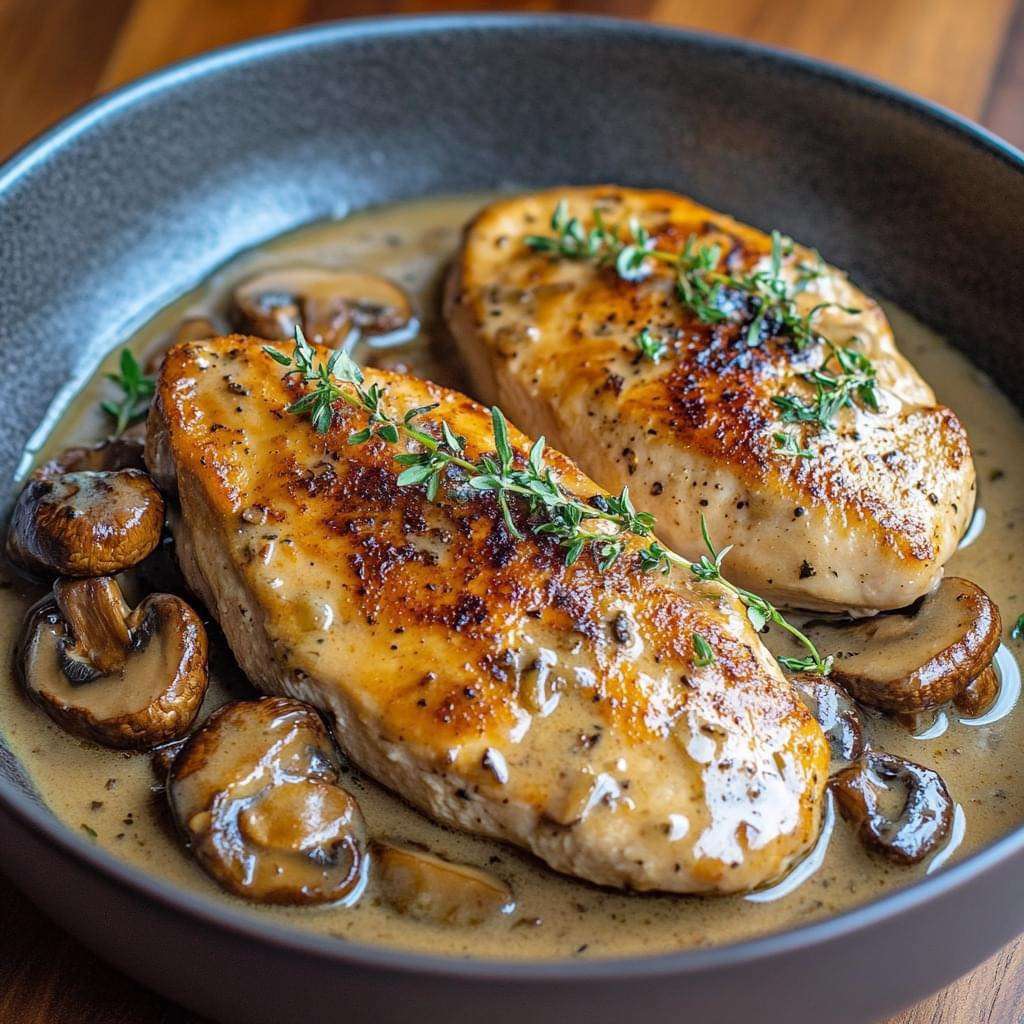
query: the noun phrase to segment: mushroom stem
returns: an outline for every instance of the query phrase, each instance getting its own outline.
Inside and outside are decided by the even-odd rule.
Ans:
[[[84,579],[61,579],[54,585],[54,597],[60,612],[70,628],[78,657],[91,665],[99,675],[106,675],[120,668],[126,660],[131,638],[127,621],[129,609],[115,580],[109,577]]]
[[[186,733],[201,705],[207,686],[207,638],[201,620],[185,602],[170,594],[151,594],[130,611],[116,582],[107,577],[59,581],[52,592],[29,611],[18,645],[15,666],[22,687],[63,729],[106,746],[145,751]]]
[[[985,713],[995,701],[999,693],[1000,685],[999,679],[991,663],[977,676],[966,687],[954,700],[955,706],[969,717],[977,717]]]

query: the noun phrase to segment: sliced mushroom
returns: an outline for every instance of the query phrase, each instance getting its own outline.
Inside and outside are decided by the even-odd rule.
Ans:
[[[898,863],[907,865],[917,863],[936,850],[948,834],[953,817],[953,802],[941,777],[933,770],[890,754],[869,752],[856,764],[840,772],[829,781],[844,818],[857,827],[858,836],[865,845]],[[886,811],[881,805],[884,796],[890,792],[890,783],[897,783],[904,792],[896,807]]]
[[[991,661],[1000,642],[1001,622],[997,607],[979,587],[964,578],[948,577],[933,591],[907,610],[883,614],[846,625],[817,624],[811,632],[826,653],[835,653],[832,678],[847,689],[856,700],[888,712],[911,713],[934,708],[953,700]]]
[[[195,611],[177,597],[164,594],[150,595],[133,611],[128,608],[116,582],[110,578],[58,580],[53,593],[31,609],[19,644],[17,666],[22,686],[67,731],[111,747],[145,750],[185,734],[197,714],[207,687],[207,635]]]
[[[377,841],[373,845],[376,882],[383,897],[395,910],[416,919],[436,924],[459,926],[478,925],[495,916],[512,912],[516,906],[512,892],[505,883],[488,872],[467,865],[451,863],[426,852],[406,846]]]
[[[957,708],[971,718],[978,717],[988,711],[998,696],[1000,688],[999,678],[994,668],[990,664],[967,685],[965,689],[954,699],[954,703]]]
[[[148,475],[134,468],[111,471],[81,471],[30,480],[21,493],[13,511],[7,539],[7,555],[13,562],[33,572],[70,576],[96,576],[119,573],[143,560],[158,544],[163,524],[165,503]]]
[[[81,446],[68,448],[33,472],[33,479],[50,480],[68,473],[114,471],[125,469],[144,470],[143,451],[145,446],[141,440],[120,435],[91,446]]]
[[[201,866],[226,889],[249,900],[281,904],[311,904],[337,901],[358,893],[366,857],[365,827],[357,801],[338,784],[339,772],[334,746],[319,715],[308,705],[288,698],[268,697],[253,701],[234,701],[215,711],[173,760],[167,790],[172,811]]]
[[[855,703],[840,685],[817,674],[803,673],[792,677],[792,681],[802,695],[828,739],[834,760],[853,761],[860,757],[865,747],[862,724]]]
[[[384,277],[371,273],[304,267],[288,267],[261,273],[236,287],[233,297],[232,317],[239,330],[264,338],[285,340],[293,337],[298,324],[309,338],[327,346],[338,347],[355,330],[361,337],[378,337],[402,332],[404,337],[413,321],[413,311],[408,298],[398,286]]]

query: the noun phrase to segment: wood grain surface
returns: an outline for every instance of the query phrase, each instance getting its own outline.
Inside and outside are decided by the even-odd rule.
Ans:
[[[910,89],[981,122],[1019,146],[1024,146],[1024,2],[1013,0],[524,0],[520,3],[489,4],[484,0],[439,4],[421,0],[125,0],[0,0],[0,160],[87,99],[168,63],[248,37],[333,18],[446,10],[520,10],[610,14],[727,33],[789,48],[847,65]],[[12,886],[0,879],[0,1024],[195,1024],[198,1020],[111,970],[40,915]],[[1024,940],[1019,940],[949,988],[892,1019],[888,1024],[1020,1024],[1024,1019]]]

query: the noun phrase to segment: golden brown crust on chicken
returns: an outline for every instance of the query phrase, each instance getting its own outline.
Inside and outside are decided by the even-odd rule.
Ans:
[[[547,220],[559,198],[589,227],[596,206],[610,225],[636,216],[662,250],[681,252],[689,238],[722,246],[724,267],[735,277],[764,266],[772,247],[769,236],[673,193],[607,187],[558,189],[494,203],[470,225],[450,279],[446,303],[448,321],[482,400],[497,402],[525,431],[546,436],[610,491],[626,485],[658,519],[661,537],[689,558],[700,554],[699,511],[704,509],[718,543],[734,545],[729,568],[734,579],[780,602],[828,610],[875,610],[907,605],[934,585],[968,522],[974,503],[974,469],[964,430],[897,350],[883,310],[832,267],[811,281],[796,301],[802,315],[819,302],[836,303],[815,315],[814,328],[838,345],[854,344],[877,368],[881,409],[847,408],[838,413],[835,433],[785,425],[772,398],[793,393],[809,401],[814,388],[799,376],[822,363],[821,344],[799,350],[786,337],[766,337],[751,347],[744,321],[704,324],[676,298],[673,268],[660,264],[639,284],[621,279],[613,267],[550,257],[525,245],[526,234],[548,232]],[[640,357],[634,338],[646,326],[668,346],[658,363]],[[814,458],[780,456],[774,434],[791,430]],[[813,262],[814,254],[796,245],[782,267],[790,281]]]
[[[433,503],[421,487],[398,487],[393,449],[379,441],[352,447],[345,439],[364,424],[363,415],[343,406],[326,437],[315,434],[308,420],[283,411],[303,386],[288,382],[255,340],[237,336],[177,346],[166,359],[149,425],[147,463],[162,485],[179,493],[175,530],[184,571],[221,623],[242,666],[259,688],[307,699],[332,716],[340,743],[361,767],[442,822],[525,845],[554,867],[604,884],[698,892],[743,890],[774,879],[809,847],[817,835],[829,753],[821,733],[737,606],[720,588],[676,572],[670,577],[638,571],[635,542],[612,569],[602,573],[588,551],[570,568],[555,542],[531,535],[519,542],[510,537],[492,495],[472,491],[450,476]],[[465,396],[413,378],[367,370],[368,382],[386,386],[386,403],[396,412],[438,401],[441,407],[419,421],[436,431],[441,416],[465,439],[471,459],[494,448],[489,415]],[[551,451],[548,459],[567,488],[584,499],[601,491],[566,459]],[[694,665],[693,632],[705,636],[717,657],[708,667]],[[523,459],[528,440],[512,429],[512,445]]]

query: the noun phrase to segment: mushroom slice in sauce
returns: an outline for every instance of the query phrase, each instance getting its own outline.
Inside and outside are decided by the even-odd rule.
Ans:
[[[854,624],[816,626],[812,635],[828,653],[836,652],[831,678],[846,688],[856,700],[884,711],[906,714],[937,707],[952,700],[989,665],[1000,643],[1001,621],[997,607],[977,585],[965,579],[950,577],[908,610],[881,614]]]
[[[141,471],[145,469],[143,457],[144,443],[136,438],[119,435],[90,446],[77,446],[66,449],[53,459],[47,462],[34,471],[33,478],[44,480],[56,478],[67,473],[113,471],[125,469],[136,469]]]
[[[179,598],[164,594],[150,595],[133,611],[128,608],[115,581],[109,577],[83,580],[58,580],[53,593],[30,610],[18,649],[17,664],[21,684],[57,723],[70,732],[111,747],[146,750],[185,734],[196,716],[207,688],[207,637],[198,615]]]
[[[268,697],[257,700],[232,702],[217,710],[190,738],[171,765],[167,789],[171,809],[200,865],[227,890],[253,901],[281,904],[313,904],[337,901],[359,892],[366,855],[365,825],[357,802],[338,784],[339,772],[333,743],[318,713],[308,705],[290,698]]]
[[[998,696],[1000,688],[1000,680],[994,668],[991,664],[976,676],[954,700],[955,706],[969,717],[978,717],[988,711]]]
[[[865,748],[862,723],[855,704],[847,692],[832,680],[816,674],[803,673],[790,678],[805,700],[828,739],[834,760],[853,761],[860,757]]]
[[[478,868],[446,861],[429,853],[406,846],[379,841],[372,844],[376,883],[385,900],[398,912],[422,921],[453,926],[474,926],[500,914],[510,913],[516,908],[512,892],[505,883],[491,874]]]
[[[232,318],[239,330],[272,340],[285,340],[293,338],[296,326],[300,326],[311,340],[333,347],[341,345],[354,330],[361,337],[380,337],[406,331],[413,321],[412,305],[403,290],[386,278],[372,273],[300,267],[290,267],[265,272],[242,283],[233,294]]]
[[[165,789],[169,773],[174,761],[187,742],[187,738],[183,737],[160,745],[154,748],[150,755],[152,771],[159,789]]]
[[[920,738],[930,730],[941,724],[940,717],[944,714],[940,708],[931,708],[920,711],[908,712],[894,712],[890,714],[892,718],[912,735]]]
[[[164,517],[164,502],[152,480],[136,468],[110,471],[80,471],[30,479],[20,495],[13,511],[7,539],[7,555],[13,562],[33,572],[80,577],[115,574],[136,565],[151,553],[160,539]]]
[[[857,827],[858,836],[865,845],[897,863],[907,865],[917,863],[936,850],[948,834],[953,817],[953,802],[941,777],[930,769],[891,754],[870,751],[861,761],[833,776],[830,785],[844,817]],[[891,788],[890,783],[902,787],[905,793],[901,806],[888,811],[882,809],[882,800]]]

